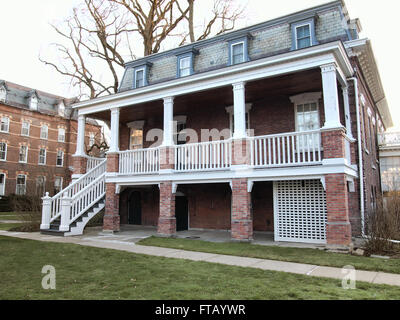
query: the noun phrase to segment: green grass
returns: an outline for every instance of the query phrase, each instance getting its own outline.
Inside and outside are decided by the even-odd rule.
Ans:
[[[0,223],[0,230],[4,230],[7,231],[16,227],[19,227],[23,225],[20,223]]]
[[[396,287],[370,284],[358,282],[356,290],[345,290],[341,288],[341,281],[317,278],[291,274],[215,264],[141,255],[113,250],[87,247],[71,244],[49,243],[5,237],[0,237],[0,300],[19,299],[130,299],[138,300],[145,299],[169,299],[174,300],[201,299],[325,299],[400,299],[400,288]],[[53,265],[56,270],[56,290],[45,290],[41,288],[42,276],[41,271],[44,265]]]
[[[151,237],[138,242],[142,245],[163,247],[194,251],[237,256],[266,259],[328,266],[341,268],[347,265],[353,265],[357,270],[378,271],[393,273],[400,273],[400,259],[393,259],[387,260],[374,258],[355,256],[345,254],[326,252],[321,250],[302,248],[294,248],[271,246],[265,246],[246,243],[233,243],[229,242],[221,243],[216,243],[197,240]]]

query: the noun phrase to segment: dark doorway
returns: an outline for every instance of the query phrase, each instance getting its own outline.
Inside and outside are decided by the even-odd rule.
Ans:
[[[176,198],[176,204],[175,202],[176,210],[175,208],[176,219],[177,231],[183,231],[188,230],[189,225],[188,224],[188,202],[187,197],[181,196],[177,197]]]
[[[142,215],[141,200],[141,196],[140,192],[136,191],[130,195],[129,202],[129,212],[128,221],[130,225],[142,225]]]

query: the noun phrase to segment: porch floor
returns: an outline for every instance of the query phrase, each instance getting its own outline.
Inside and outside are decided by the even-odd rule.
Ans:
[[[143,239],[157,235],[157,228],[153,227],[128,225],[121,225],[120,232],[113,234],[104,233],[101,227],[86,228],[82,236],[78,236],[75,238],[81,238],[87,240],[100,240],[106,242],[119,242],[136,243]],[[177,238],[199,240],[213,242],[231,242],[231,236],[230,231],[218,230],[190,230],[186,231],[177,232]],[[283,242],[274,242],[274,236],[272,232],[255,232],[253,244],[269,246],[308,248],[321,249],[325,248],[325,245],[303,243]]]

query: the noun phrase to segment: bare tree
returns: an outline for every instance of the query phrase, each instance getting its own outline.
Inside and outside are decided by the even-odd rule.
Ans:
[[[196,28],[195,24],[196,22],[196,12],[195,0],[187,0],[189,8],[188,13],[185,17],[188,23],[188,35],[191,43],[193,42],[205,39],[212,35],[219,35],[234,29],[238,20],[243,17],[245,6],[237,5],[235,1],[229,0],[214,0],[213,7],[210,16],[204,18],[203,24]],[[196,35],[196,29],[200,29],[200,33]],[[196,1],[199,5],[201,1]]]
[[[74,8],[72,16],[67,19],[62,27],[52,26],[57,33],[66,41],[66,44],[58,43],[54,44],[60,56],[62,62],[58,63],[48,61],[40,57],[39,59],[44,63],[51,66],[61,74],[70,78],[72,86],[78,86],[81,93],[88,90],[90,99],[106,93],[110,94],[118,92],[119,82],[117,67],[124,67],[125,62],[123,56],[121,46],[126,45],[130,48],[128,34],[132,33],[134,30],[129,29],[129,23],[127,17],[127,13],[121,13],[118,7],[108,0],[84,0],[84,4],[80,7]],[[108,82],[95,74],[98,68],[88,57],[100,59],[100,62],[105,63],[107,69],[112,80],[112,84],[105,84]],[[131,59],[135,58],[131,50],[129,55]]]

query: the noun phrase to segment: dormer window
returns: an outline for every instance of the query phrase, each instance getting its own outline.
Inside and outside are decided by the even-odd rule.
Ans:
[[[147,63],[139,65],[133,67],[134,72],[133,73],[133,87],[136,88],[140,88],[148,85],[148,79],[149,69],[152,65],[151,63],[147,62]]]
[[[139,69],[135,70],[135,88],[139,88],[144,86],[145,80],[144,82],[145,72],[144,67],[143,69]]]
[[[30,109],[36,111],[37,111],[38,107],[38,99],[35,93],[34,93],[30,96],[29,107]]]
[[[191,58],[192,57],[189,56],[179,59],[179,76],[182,77],[188,76],[191,75]]]
[[[58,115],[62,117],[66,116],[65,115],[65,106],[63,102],[61,101],[58,106]]]
[[[229,65],[234,65],[249,61],[248,48],[248,40],[252,38],[250,34],[246,34],[248,35],[229,41]]]
[[[315,31],[315,25],[314,20],[312,17],[311,19],[299,22],[292,24],[292,50],[303,49],[318,44],[316,40]]]
[[[5,102],[7,97],[7,91],[5,87],[3,86],[1,86],[0,89],[0,101],[1,101]]]

